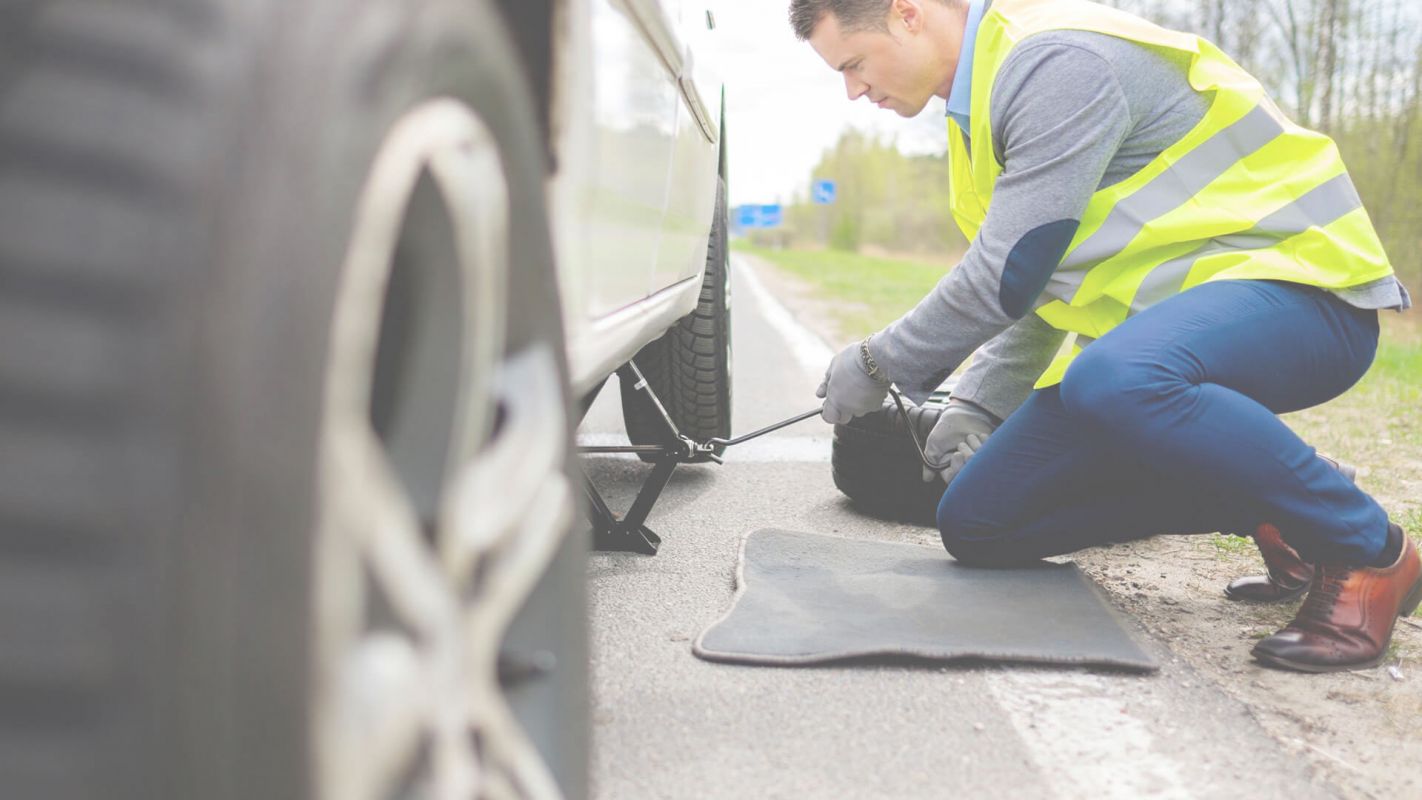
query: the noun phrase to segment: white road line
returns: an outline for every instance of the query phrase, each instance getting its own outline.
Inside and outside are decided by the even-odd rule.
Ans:
[[[732,255],[732,261],[734,280],[738,286],[747,289],[761,308],[765,319],[782,337],[800,366],[810,374],[818,378],[823,372],[835,354],[818,336],[795,320],[794,315],[769,292],[757,277],[754,270],[746,264],[742,258]]]
[[[1100,676],[1079,673],[995,672],[985,676],[989,692],[1003,710],[1042,773],[1052,779],[1060,798],[1090,797],[1099,800],[1133,800],[1137,798],[1192,798],[1177,764],[1157,746],[1148,726],[1128,709]]]

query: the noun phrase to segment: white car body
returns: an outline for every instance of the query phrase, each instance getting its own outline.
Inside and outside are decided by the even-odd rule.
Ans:
[[[551,120],[555,166],[548,190],[574,396],[585,396],[642,347],[695,309],[705,269],[721,160],[722,84],[706,62],[712,17],[703,0],[569,0],[561,8],[560,34],[555,57]]]

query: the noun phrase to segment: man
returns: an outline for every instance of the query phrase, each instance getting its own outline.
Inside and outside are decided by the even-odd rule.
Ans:
[[[1422,564],[1412,541],[1335,463],[1319,456],[1275,415],[1328,401],[1362,377],[1375,354],[1379,310],[1410,306],[1331,140],[1286,120],[1253,78],[1208,42],[1084,0],[792,0],[792,26],[844,80],[851,101],[863,97],[904,117],[914,116],[935,96],[947,100],[953,215],[972,244],[963,259],[914,310],[833,359],[820,390],[826,422],[839,422],[880,409],[891,381],[918,403],[981,345],[929,440],[929,453],[951,482],[937,513],[944,545],[960,562],[1009,564],[1154,534],[1255,530],[1271,576],[1232,584],[1232,595],[1279,600],[1306,583],[1309,596],[1290,625],[1257,643],[1252,654],[1267,665],[1309,671],[1352,669],[1380,663],[1399,615],[1410,614],[1422,598]]]

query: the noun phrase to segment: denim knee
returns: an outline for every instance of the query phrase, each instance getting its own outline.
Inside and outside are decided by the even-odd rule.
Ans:
[[[971,509],[971,500],[966,492],[955,492],[951,486],[937,505],[937,523],[941,539],[946,551],[958,562],[971,565],[988,565],[1002,563],[1004,559],[1011,559],[1010,548],[1004,548],[996,535],[997,530],[980,522],[971,522],[975,515]]]
[[[951,553],[962,529],[959,521],[961,517],[959,506],[960,502],[955,499],[955,494],[950,486],[941,498],[936,510],[936,520],[945,548]]]

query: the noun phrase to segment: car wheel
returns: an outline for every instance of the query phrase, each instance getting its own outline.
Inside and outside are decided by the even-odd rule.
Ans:
[[[835,426],[832,448],[832,475],[836,487],[848,497],[856,508],[868,514],[890,520],[928,526],[936,526],[936,508],[947,487],[940,478],[926,484],[922,479],[922,465],[916,448],[909,436],[909,425],[924,442],[946,406],[946,395],[935,395],[922,406],[909,406],[907,420],[892,401],[887,401],[882,409]]]
[[[656,340],[648,344],[633,359],[680,432],[701,443],[711,438],[729,438],[731,434],[731,297],[725,184],[721,179],[718,188],[712,231],[708,246],[707,265],[697,309]],[[621,393],[625,424],[630,440],[635,444],[665,444],[671,440],[664,423],[646,395],[622,385]],[[725,448],[716,448],[719,456]]]
[[[544,172],[529,96],[496,15],[483,1],[419,0],[390,5],[334,0],[113,0],[98,4],[33,0],[3,13],[6,79],[0,86],[0,333],[0,634],[0,714],[12,732],[0,746],[7,796],[58,798],[331,798],[584,795],[587,745],[584,537],[569,535],[576,512],[566,369],[541,185]]]

